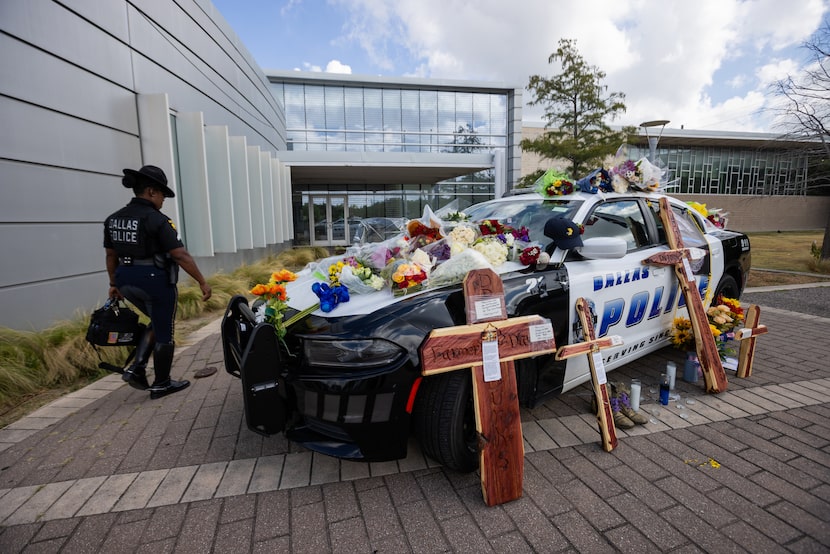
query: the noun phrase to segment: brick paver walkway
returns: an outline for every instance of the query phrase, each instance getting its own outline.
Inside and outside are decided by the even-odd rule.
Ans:
[[[643,409],[653,421],[619,433],[620,446],[610,454],[601,450],[594,416],[588,413],[589,389],[581,388],[522,413],[526,452],[524,495],[517,501],[488,509],[482,502],[478,474],[455,474],[424,458],[413,441],[407,459],[386,463],[358,464],[314,454],[279,437],[265,438],[245,428],[240,383],[222,370],[221,347],[216,324],[204,329],[189,348],[178,350],[173,374],[187,376],[207,365],[221,368],[214,376],[198,380],[187,390],[154,402],[112,376],[57,401],[0,431],[0,552],[36,551],[43,552],[246,552],[645,551],[827,551],[830,546],[830,344],[830,319],[765,308],[761,320],[771,332],[759,338],[754,375],[742,381],[730,373],[728,391],[706,396],[701,385],[678,382],[679,401],[658,406],[650,390],[668,359],[679,361],[679,353],[667,348],[608,375],[611,380],[638,377],[644,381]]]

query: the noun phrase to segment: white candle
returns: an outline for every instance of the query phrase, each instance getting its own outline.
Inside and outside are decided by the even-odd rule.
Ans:
[[[638,411],[639,409],[641,393],[641,385],[639,380],[633,379],[630,386],[631,395],[630,396],[630,401],[631,407],[634,411]]]
[[[667,362],[666,372],[669,382],[669,386],[670,390],[674,390],[675,386],[676,370],[676,364],[673,362]]]

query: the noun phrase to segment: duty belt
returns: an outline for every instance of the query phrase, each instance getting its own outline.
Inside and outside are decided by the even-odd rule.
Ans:
[[[154,266],[155,264],[153,258],[141,258],[123,257],[119,257],[119,264],[126,266]]]

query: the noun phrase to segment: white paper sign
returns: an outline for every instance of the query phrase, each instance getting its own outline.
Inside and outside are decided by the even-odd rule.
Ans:
[[[502,301],[500,297],[476,301],[475,306],[476,318],[479,320],[493,318],[498,318],[502,316]]]
[[[732,371],[737,371],[738,365],[738,359],[731,357],[726,357],[723,361],[722,365],[724,369]]]
[[[549,321],[543,324],[529,325],[529,335],[531,343],[537,342],[554,340],[552,325]]]
[[[684,257],[683,260],[683,264],[686,274],[687,278],[690,280],[694,280],[694,272],[693,272],[688,259]]]
[[[486,382],[497,381],[501,379],[501,369],[498,348],[498,341],[484,341],[482,344],[483,366],[484,381]]]
[[[594,368],[597,375],[597,383],[601,385],[607,383],[607,377],[601,352],[593,352],[592,356],[594,364]]]

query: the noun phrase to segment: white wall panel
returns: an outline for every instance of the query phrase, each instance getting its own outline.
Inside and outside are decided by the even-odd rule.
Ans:
[[[231,173],[228,132],[226,126],[206,126],[205,131],[205,142],[207,163],[213,243],[216,252],[236,252],[236,243],[233,199],[231,185]]]
[[[247,146],[247,155],[251,211],[251,216],[253,239],[253,243],[254,247],[266,247],[265,226],[263,203],[262,181],[260,158],[260,150],[258,146]]]
[[[273,187],[273,202],[272,207],[275,220],[275,241],[278,245],[285,240],[284,225],[284,200],[282,188],[282,172],[280,168],[279,160],[275,158],[270,158]]]
[[[3,31],[98,75],[105,77],[129,89],[133,88],[131,65],[129,61],[129,47],[98,27],[79,17],[55,2],[48,0],[3,0],[0,4],[0,21]],[[126,3],[119,2],[121,9],[126,13]],[[119,20],[112,23],[114,29],[120,28]]]
[[[32,48],[28,45],[6,35],[0,34],[0,94],[19,99],[60,112],[137,135],[138,125],[133,92],[50,54]],[[129,56],[125,55],[124,62],[129,63]],[[20,70],[24,65],[32,70]]]
[[[104,174],[2,160],[0,160],[1,189],[3,195],[0,204],[0,222],[26,223],[51,222],[60,223],[101,221],[110,213],[126,204],[133,195],[131,190],[123,188],[119,177]]]
[[[286,196],[286,210],[285,214],[286,218],[285,223],[288,233],[288,239],[293,240],[295,235],[293,219],[292,194],[292,188],[290,168],[283,164],[283,173],[284,193]]]
[[[260,171],[261,175],[263,196],[262,203],[264,213],[265,229],[265,236],[266,244],[276,244],[274,205],[274,193],[269,152],[260,152]]]
[[[22,102],[0,96],[0,119],[3,123],[3,129],[0,133],[0,158],[70,168],[103,172],[120,175],[123,168],[140,162],[137,136],[135,136]],[[124,109],[134,109],[134,104],[125,104]]]
[[[180,197],[177,201],[183,215],[180,227],[183,240],[189,252],[194,256],[213,256],[214,250],[211,228],[211,219],[210,202],[205,145],[204,127],[202,113],[180,113],[177,117],[177,134],[179,158],[179,173],[180,177],[179,190]]]
[[[105,269],[103,241],[104,223],[66,224],[44,222],[36,224],[5,224],[0,227],[0,257],[3,261],[0,271],[0,287],[6,287],[21,283],[58,279],[87,272],[96,269]],[[52,298],[51,302],[60,302],[59,298]],[[109,214],[103,214],[102,219]]]
[[[245,137],[230,136],[229,141],[230,164],[232,184],[233,208],[236,242],[237,248],[241,250],[252,249],[253,245],[252,218],[247,156],[247,147]]]
[[[162,169],[167,177],[169,186],[176,194],[180,192],[177,175],[175,168],[170,111],[167,94],[140,94],[136,96],[141,133],[140,138],[143,162],[135,166],[154,165]],[[165,202],[164,213],[178,223],[183,220],[178,201]]]

